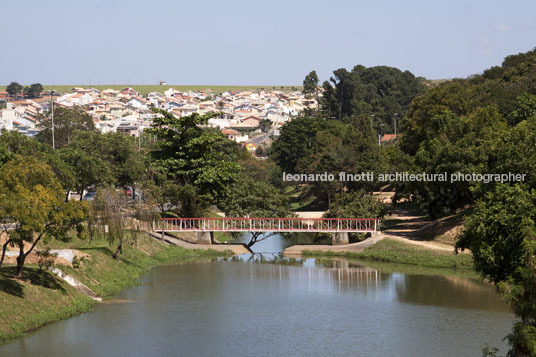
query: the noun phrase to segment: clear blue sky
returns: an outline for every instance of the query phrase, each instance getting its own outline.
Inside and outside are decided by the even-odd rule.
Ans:
[[[46,0],[7,0],[0,3],[2,34],[0,38],[0,84],[16,81],[25,84],[36,82],[47,84],[152,84],[165,79],[169,84],[261,85],[281,85],[300,84],[309,70],[316,69],[322,81],[328,79],[334,69],[362,64],[366,66],[383,65],[394,66],[431,79],[468,76],[500,63],[506,55],[527,51],[536,47],[536,1],[532,0],[332,0],[314,1],[270,0],[266,1],[204,0],[177,1],[169,0]]]

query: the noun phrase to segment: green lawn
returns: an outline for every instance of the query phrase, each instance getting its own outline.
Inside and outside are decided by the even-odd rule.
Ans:
[[[438,268],[473,269],[472,256],[469,254],[456,254],[446,251],[434,250],[385,238],[362,252],[341,252],[305,251],[302,253],[307,256],[337,256],[375,261],[408,264],[425,267]]]

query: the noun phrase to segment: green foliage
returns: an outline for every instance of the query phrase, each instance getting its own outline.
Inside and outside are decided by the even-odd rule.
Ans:
[[[536,118],[536,95],[530,94],[524,94],[518,98],[517,102],[517,106],[515,110],[509,114],[508,119],[510,125],[515,125],[525,120],[532,118]]]
[[[66,232],[83,221],[87,213],[85,204],[76,202],[64,202],[62,189],[60,184],[49,166],[39,162],[34,158],[18,156],[0,168],[0,220],[15,224],[15,229],[10,234],[10,241],[19,247],[19,255],[17,259],[17,275],[21,276],[26,256],[33,250],[38,241],[42,239],[46,242],[52,237],[61,240],[70,239]],[[31,248],[24,252],[24,243],[31,243]]]
[[[76,188],[79,192],[91,186],[99,186],[112,183],[119,186],[132,185],[141,180],[145,170],[143,157],[138,150],[132,138],[118,133],[111,133],[103,134],[91,131],[77,132],[68,145],[59,151],[60,158],[71,167],[74,177],[72,188]]]
[[[227,198],[221,206],[227,217],[261,217],[265,218],[276,217],[285,217],[289,215],[288,208],[288,201],[286,196],[278,189],[266,182],[258,181],[248,177],[243,177],[231,186],[230,192]]]
[[[486,194],[483,199],[477,202],[472,215],[467,218],[465,224],[466,229],[465,233],[458,243],[457,248],[463,249],[467,248],[472,251],[475,268],[484,277],[498,285],[499,289],[508,299],[515,314],[520,320],[515,322],[512,331],[507,337],[511,348],[507,356],[532,356],[536,354],[536,199],[536,190],[530,190],[521,185],[498,185],[495,190]]]
[[[288,173],[294,173],[298,162],[302,158],[306,157],[312,151],[313,143],[316,134],[325,124],[325,120],[319,118],[299,117],[284,125],[278,138],[274,142],[272,146],[271,156],[281,169]]]
[[[238,149],[235,143],[224,137],[220,132],[204,127],[215,114],[201,115],[195,113],[189,116],[175,118],[172,114],[162,110],[153,109],[162,116],[154,118],[150,133],[157,136],[158,140],[154,148],[150,153],[151,157],[157,165],[162,166],[179,185],[194,185],[199,200],[208,203],[214,203],[221,202],[228,193],[228,188],[238,177],[241,171],[240,167],[236,162],[238,155]]]
[[[55,258],[57,257],[57,253],[52,253],[49,247],[48,247],[43,250],[40,250],[36,251],[37,261],[40,271],[44,268],[48,270],[49,269],[54,266]]]
[[[82,107],[76,106],[72,108],[67,108],[56,106],[54,109],[54,140],[55,148],[61,148],[69,144],[74,137],[77,131],[96,131],[93,120],[93,119]],[[52,113],[50,111],[39,117],[40,122],[38,127],[43,129],[37,134],[37,139],[41,142],[46,143],[52,146]]]
[[[7,93],[12,97],[18,96],[18,95],[22,90],[23,88],[19,83],[15,82],[11,82],[6,88]]]
[[[319,89],[318,87],[319,83],[319,79],[317,73],[313,70],[306,76],[303,82],[303,93],[305,96],[309,98],[314,96],[316,97],[318,93]]]
[[[330,209],[326,212],[325,217],[332,218],[383,218],[388,212],[387,207],[379,200],[363,191],[355,191],[352,192],[336,194],[333,202],[330,207]]]
[[[386,132],[394,131],[394,120],[396,115],[404,116],[408,109],[411,102],[415,97],[424,93],[425,89],[421,79],[416,78],[410,71],[403,72],[396,68],[381,66],[367,68],[358,64],[350,72],[345,69],[339,69],[333,72],[334,76],[323,84],[324,93],[321,102],[321,110],[329,118],[342,120],[359,115],[363,115],[368,118],[374,114],[375,126]]]
[[[35,83],[28,87],[24,87],[23,91],[25,95],[26,96],[30,98],[38,98],[43,90],[43,86],[39,83]]]

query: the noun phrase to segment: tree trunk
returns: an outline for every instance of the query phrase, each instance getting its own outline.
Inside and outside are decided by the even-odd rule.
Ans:
[[[7,248],[8,245],[11,241],[9,238],[3,245],[1,258],[0,259],[0,267],[1,269],[5,256],[5,255]]]
[[[428,210],[430,217],[433,220],[431,221],[436,221],[437,217],[436,209],[435,204],[429,203],[428,206]]]
[[[113,258],[116,259],[118,259],[118,254],[121,253],[122,253],[122,242],[120,242],[115,251],[113,254]]]
[[[22,241],[21,241],[19,245],[19,255],[16,260],[17,262],[16,273],[16,277],[18,278],[22,278],[22,276],[23,268],[26,256],[24,253],[24,245]]]
[[[254,245],[257,241],[258,237],[262,232],[253,232],[250,241],[247,245],[246,244],[247,248],[249,248]]]

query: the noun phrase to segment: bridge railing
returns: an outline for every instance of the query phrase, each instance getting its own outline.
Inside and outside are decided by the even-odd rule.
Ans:
[[[154,228],[157,231],[191,231],[195,232],[200,231],[245,232],[325,232],[376,232],[379,228],[379,220],[372,218],[232,218],[227,217],[223,218],[162,218]]]

